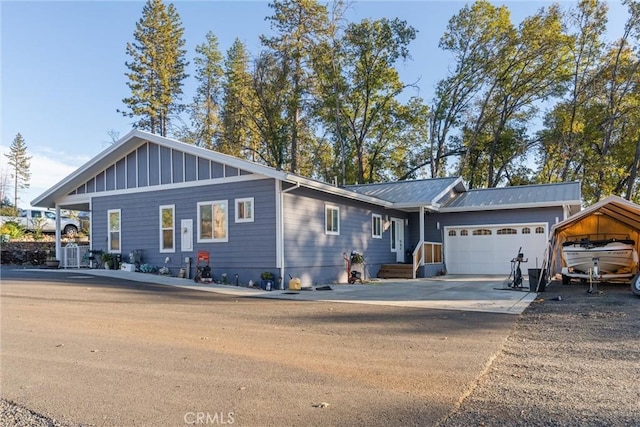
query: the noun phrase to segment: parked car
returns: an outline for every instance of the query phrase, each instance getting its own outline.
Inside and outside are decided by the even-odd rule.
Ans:
[[[0,226],[6,223],[15,223],[23,227],[25,230],[33,232],[39,229],[45,233],[55,233],[56,229],[56,212],[51,210],[34,208],[32,209],[20,209],[18,217],[4,216],[0,216]],[[78,220],[73,219],[65,216],[61,216],[60,223],[62,234],[66,234],[69,238],[75,236],[80,228]]]

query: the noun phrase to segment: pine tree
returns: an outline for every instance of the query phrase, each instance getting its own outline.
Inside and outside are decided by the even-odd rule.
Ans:
[[[327,7],[316,0],[274,0],[270,5],[274,12],[273,16],[267,18],[271,23],[271,27],[275,34],[273,37],[261,36],[262,43],[278,56],[283,69],[286,73],[287,85],[283,88],[287,96],[286,114],[290,127],[287,144],[289,171],[299,173],[302,167],[299,154],[309,149],[303,141],[311,139],[311,126],[308,114],[309,107],[304,100],[312,93],[313,81],[313,74],[310,64],[311,53],[318,44],[320,38],[324,37],[329,32],[329,19]]]
[[[19,190],[29,188],[29,181],[31,176],[30,169],[30,161],[32,157],[27,155],[27,147],[23,137],[20,133],[18,133],[9,148],[9,153],[5,154],[8,160],[8,164],[10,167],[14,184],[14,206],[18,207],[18,198]]]
[[[256,104],[254,92],[252,90],[252,76],[248,69],[249,65],[249,58],[245,45],[237,38],[227,52],[224,64],[223,99],[223,104],[221,113],[222,133],[218,148],[219,151],[239,157],[244,156],[255,162],[259,139],[256,132],[254,122],[250,119],[255,113]]]
[[[185,58],[186,51],[184,47],[185,41],[183,37],[184,30],[179,16],[173,4],[165,6],[162,0],[148,0],[143,9],[141,18],[136,24],[134,35],[135,43],[127,43],[126,51],[133,61],[125,63],[130,71],[125,74],[129,79],[127,84],[131,90],[131,96],[122,100],[129,111],[119,111],[126,117],[137,117],[133,125],[138,128],[162,135],[167,136],[171,116],[184,110],[185,106],[179,103],[182,92],[183,80],[188,76],[184,70],[188,64]]]
[[[223,75],[222,56],[219,50],[217,37],[210,31],[206,36],[206,42],[201,44],[196,47],[197,56],[194,60],[196,67],[196,79],[199,83],[191,110],[191,114],[195,144],[209,149],[219,148],[217,142],[220,126],[219,122],[220,96]]]

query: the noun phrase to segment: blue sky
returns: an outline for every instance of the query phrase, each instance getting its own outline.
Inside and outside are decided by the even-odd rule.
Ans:
[[[1,54],[1,141],[0,151],[4,153],[18,132],[24,137],[32,159],[30,189],[21,191],[19,207],[27,207],[30,201],[107,147],[110,140],[108,132],[112,130],[123,136],[131,129],[131,121],[115,111],[123,108],[122,99],[128,95],[125,61],[129,59],[125,52],[126,43],[133,41],[133,32],[144,5],[144,1],[14,1],[0,0]],[[460,1],[423,1],[355,1],[347,14],[350,21],[383,17],[404,19],[418,30],[417,38],[410,47],[413,59],[398,68],[404,82],[418,81],[419,95],[429,100],[436,82],[446,75],[449,57],[437,47],[449,19],[466,3]],[[193,76],[193,59],[195,46],[204,42],[207,31],[213,31],[218,38],[223,55],[235,38],[240,38],[254,56],[260,51],[259,34],[270,34],[269,24],[264,18],[272,13],[267,1],[177,1],[173,2],[183,22],[190,66],[189,74]],[[508,5],[516,24],[550,2],[508,1],[495,3]],[[617,1],[610,3],[609,26],[611,39],[620,35],[627,11]],[[183,102],[190,102],[195,92],[195,83],[192,77],[185,82]],[[6,172],[6,158],[1,156],[0,173]],[[565,8],[576,2],[560,1]]]

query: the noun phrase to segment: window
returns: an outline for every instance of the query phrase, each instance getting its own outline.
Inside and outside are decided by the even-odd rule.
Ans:
[[[372,238],[382,238],[382,216],[378,214],[372,214]]]
[[[227,216],[228,208],[228,203],[225,199],[224,201],[219,201],[199,202],[197,215],[198,223],[198,231],[197,240],[204,243],[211,242],[228,242],[228,220]]]
[[[332,235],[340,235],[340,222],[339,207],[327,205],[325,207],[325,234]]]
[[[476,229],[478,230],[473,230],[473,235],[475,236],[486,235],[490,235],[492,234],[491,230],[487,229]]]
[[[522,230],[522,234],[531,234],[531,232],[530,228],[526,227],[525,226]]]
[[[462,231],[461,229],[460,235],[463,236],[468,236],[468,230],[464,229]]]
[[[254,222],[254,198],[244,198],[242,199],[235,199],[235,222]]]
[[[108,220],[108,252],[113,253],[121,253],[121,212],[120,208],[115,210],[107,210]]]
[[[159,206],[160,220],[160,252],[175,252],[175,205]]]
[[[544,234],[544,227],[538,226],[540,227],[536,227],[535,232],[537,234]]]
[[[455,230],[451,230],[448,232],[448,236],[456,236],[457,234]]]
[[[517,234],[517,230],[512,228],[505,228],[497,230],[497,234],[500,235],[513,235]]]

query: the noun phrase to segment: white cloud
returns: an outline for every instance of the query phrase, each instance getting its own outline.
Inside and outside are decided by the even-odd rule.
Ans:
[[[19,197],[18,206],[22,208],[26,208],[30,206],[30,202],[70,174],[87,161],[90,159],[85,156],[79,156],[61,152],[56,152],[49,147],[36,147],[32,149],[30,147],[28,153],[32,156],[30,170],[31,174],[30,185],[29,189],[19,190],[18,193]],[[8,151],[8,147],[2,146],[0,149],[2,161],[1,164],[2,174],[7,168],[7,158],[3,155]],[[10,178],[7,193],[10,199],[13,200],[13,184]]]

